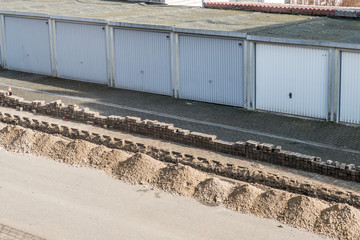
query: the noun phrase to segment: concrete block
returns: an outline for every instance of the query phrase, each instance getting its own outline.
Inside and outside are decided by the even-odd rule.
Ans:
[[[129,116],[124,117],[126,118],[126,121],[137,123],[140,123],[141,122],[141,118],[137,117]]]

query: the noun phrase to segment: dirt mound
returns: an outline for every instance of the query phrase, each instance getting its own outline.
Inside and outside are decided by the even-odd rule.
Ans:
[[[165,168],[161,169],[156,184],[156,186],[165,191],[181,195],[193,196],[196,187],[199,183],[204,181],[208,175],[200,171],[194,169],[188,166],[185,166],[181,164],[176,165],[171,165]]]
[[[228,208],[246,213],[251,213],[261,217],[276,219],[284,223],[303,228],[322,234],[342,239],[355,240],[360,240],[360,211],[345,204],[337,204],[330,207],[328,203],[318,199],[300,195],[296,195],[285,191],[272,189],[261,185],[247,184],[237,184],[214,178],[209,178],[209,175],[191,167],[180,164],[167,164],[151,157],[140,153],[133,155],[124,151],[111,149],[82,140],[73,140],[57,135],[52,135],[14,126],[9,125],[0,130],[0,145],[11,152],[31,153],[48,157],[76,166],[89,166],[103,170],[128,182],[135,184],[148,184],[168,192],[194,197],[207,204],[219,204],[224,203]],[[261,175],[262,179],[267,176]]]
[[[229,195],[227,200],[225,201],[225,205],[229,208],[233,210],[240,211],[244,213],[250,213],[254,202],[257,197],[264,192],[264,191],[259,188],[253,186],[248,184],[244,184],[236,187],[233,192]]]
[[[13,152],[30,153],[37,155],[45,156],[75,166],[92,166],[104,170],[110,174],[119,161],[123,161],[129,158],[131,156],[124,151],[110,149],[102,145],[98,145],[82,140],[76,140],[72,141],[59,135],[53,135],[35,131],[17,126],[9,126],[9,125],[0,130],[0,143],[5,149]]]
[[[254,203],[250,212],[258,216],[267,218],[278,219],[287,206],[288,200],[294,195],[292,194],[284,191],[272,189],[261,194],[254,200]]]
[[[336,204],[332,206],[323,210],[321,213],[314,226],[314,231],[323,234],[341,239],[354,240],[360,240],[360,211],[352,207],[345,204]]]
[[[113,170],[115,169],[119,162],[124,161],[132,156],[128,153],[123,151],[112,149],[110,149],[102,145],[94,147],[90,150],[88,157],[90,166],[95,167],[93,168],[101,169],[105,171],[109,174],[112,174]]]
[[[32,137],[33,141],[32,139],[31,151],[33,154],[38,155],[46,156],[50,157],[50,153],[53,152],[55,146],[59,146],[66,145],[69,141],[61,137],[47,134],[43,134],[35,132]],[[59,154],[61,154],[63,150],[64,152],[65,147],[66,146],[59,148]],[[62,142],[64,144],[59,145],[55,144],[58,142]]]
[[[154,159],[149,156],[139,153],[129,158],[125,161],[119,162],[114,171],[114,174],[118,176],[122,180],[129,182],[133,184],[154,184],[158,175],[159,171],[167,166],[165,163],[158,161]]]
[[[21,132],[25,131],[24,127],[16,126],[7,125],[0,130],[0,134],[1,138],[0,139],[0,143],[3,145],[7,143],[12,139],[18,136]]]
[[[61,162],[63,162],[64,156],[64,149],[65,149],[67,145],[70,141],[66,141],[66,140],[59,139],[59,140],[52,144],[52,145],[47,155],[44,154],[44,156],[46,156]],[[39,155],[41,155],[41,152],[39,152]]]
[[[64,149],[63,156],[63,160],[65,163],[77,166],[89,166],[89,163],[88,156],[92,148],[95,148],[97,145],[81,140],[76,140],[69,142]]]
[[[30,153],[31,151],[31,146],[33,142],[34,138],[33,137],[34,133],[32,130],[28,130],[21,127],[15,126],[7,126],[0,131],[1,140],[1,144],[5,149],[13,152],[24,153]]]
[[[236,184],[221,180],[218,178],[210,178],[199,184],[196,188],[194,193],[194,197],[198,199],[202,202],[207,204],[216,205],[222,204],[229,194],[232,189],[235,185]]]
[[[322,210],[329,207],[330,205],[318,199],[311,198],[306,196],[299,195],[292,198],[288,200],[287,206],[279,220],[288,224],[308,229],[310,230],[314,225],[320,214]]]

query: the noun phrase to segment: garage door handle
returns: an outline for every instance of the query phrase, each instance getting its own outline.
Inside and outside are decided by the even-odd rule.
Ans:
[[[290,91],[289,96],[289,98],[292,99],[292,93]]]

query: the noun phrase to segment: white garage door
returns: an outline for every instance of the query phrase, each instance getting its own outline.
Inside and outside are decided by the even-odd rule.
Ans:
[[[63,22],[56,22],[56,50],[57,58],[58,76],[60,77],[102,84],[108,84],[107,60],[106,49],[106,35],[105,26],[101,25],[82,24]]]
[[[266,44],[256,44],[256,108],[263,110],[317,118],[327,118],[328,112],[327,108],[328,90],[328,50],[324,49]]]
[[[5,34],[6,42],[7,66],[9,69],[42,74],[51,75],[51,65],[50,42],[48,21],[46,20],[23,18],[11,17],[5,16]]]
[[[170,38],[169,33],[119,29],[114,29],[115,57],[115,87],[167,95],[172,95],[171,72]]]
[[[243,94],[244,90],[243,75],[243,52],[242,41],[238,40],[215,38],[200,37],[194,36],[179,36],[179,70],[180,74],[179,85],[179,97],[182,98],[221,104],[236,106],[243,106]]]
[[[341,82],[340,105],[340,121],[344,122],[353,123],[360,123],[360,53],[350,52],[342,52],[341,59]]]

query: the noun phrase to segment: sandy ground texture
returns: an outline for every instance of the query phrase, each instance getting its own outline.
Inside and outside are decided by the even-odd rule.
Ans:
[[[51,240],[70,239],[85,240],[94,239],[231,239],[264,240],[272,239],[283,240],[291,239],[296,240],[318,240],[326,238],[281,224],[277,221],[260,218],[228,210],[223,207],[208,207],[188,197],[175,196],[159,190],[154,190],[146,186],[135,186],[124,183],[108,176],[102,172],[87,168],[77,168],[48,159],[27,154],[12,154],[0,148],[0,222]]]
[[[143,154],[136,154],[119,150],[111,149],[81,140],[74,140],[35,131],[15,126],[5,126],[0,132],[1,139],[0,143],[5,149],[21,153],[30,153],[48,157],[75,166],[89,166],[104,170],[112,176],[133,184],[147,185],[173,194],[194,197],[204,204],[215,206],[221,205],[233,210],[249,213],[261,217],[277,220],[283,223],[302,228],[328,236],[351,240],[356,240],[360,238],[360,212],[357,208],[341,203],[336,203],[276,189],[257,184],[251,184],[217,177],[180,164],[173,164],[161,162]]]

